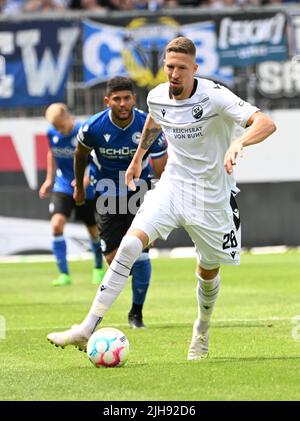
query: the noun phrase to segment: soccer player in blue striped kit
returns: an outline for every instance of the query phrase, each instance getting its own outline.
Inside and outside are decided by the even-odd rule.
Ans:
[[[94,165],[92,162],[87,168],[87,172],[85,178],[85,184],[87,200],[85,206],[81,207],[76,206],[73,198],[74,186],[75,182],[74,177],[74,154],[77,143],[77,135],[78,131],[81,126],[81,122],[74,120],[65,104],[61,103],[54,103],[46,109],[45,117],[50,124],[47,134],[49,145],[47,157],[47,171],[46,178],[39,191],[40,198],[44,199],[51,193],[49,208],[51,219],[51,225],[53,234],[52,247],[59,271],[59,277],[53,281],[53,286],[61,286],[68,285],[72,283],[67,260],[67,246],[64,234],[64,226],[74,209],[76,214],[76,219],[81,220],[86,225],[91,241],[91,245],[95,258],[95,266],[93,270],[92,283],[97,284],[101,282],[105,272],[102,266],[102,255],[98,229],[96,224],[95,213],[95,193],[93,184],[90,177],[96,170],[92,171]]]
[[[139,190],[138,192],[130,192],[125,184],[125,173],[137,149],[142,131],[146,118],[146,114],[135,107],[136,98],[131,79],[117,76],[108,81],[105,102],[108,108],[104,111],[93,116],[80,128],[78,136],[78,145],[75,160],[75,169],[76,185],[74,195],[77,204],[84,203],[83,175],[87,159],[91,151],[98,169],[95,177],[98,181],[96,195],[98,195],[97,203],[98,221],[102,250],[108,264],[113,260],[123,237],[129,228],[142,201],[144,196],[149,188],[153,170],[155,177],[159,178],[163,171],[167,160],[167,146],[164,138],[161,133],[157,134],[155,141],[143,159]],[[149,257],[149,249],[145,248],[134,264],[131,271],[132,279],[132,306],[128,315],[128,321],[131,328],[140,328],[144,327],[142,311],[150,281],[151,273],[151,263]],[[150,166],[150,157],[152,161],[152,166]]]

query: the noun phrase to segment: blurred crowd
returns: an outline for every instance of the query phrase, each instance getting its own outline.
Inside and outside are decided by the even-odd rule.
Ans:
[[[249,5],[255,6],[273,4],[299,3],[300,0],[0,0],[0,14],[12,15],[29,12],[54,11],[63,11],[67,9],[95,10],[147,10],[156,11],[162,8],[170,8],[187,6],[194,7],[199,7],[203,6],[215,8],[220,8],[228,6],[245,6]]]

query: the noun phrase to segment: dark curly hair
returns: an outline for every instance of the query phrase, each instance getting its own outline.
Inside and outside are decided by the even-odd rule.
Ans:
[[[113,92],[127,90],[134,92],[133,84],[130,78],[120,76],[116,76],[108,81],[106,88],[106,92],[107,96],[110,96]]]

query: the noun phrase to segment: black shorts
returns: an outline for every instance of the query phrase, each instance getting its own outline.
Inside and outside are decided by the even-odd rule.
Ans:
[[[102,251],[104,255],[108,254],[119,247],[122,239],[130,227],[133,220],[136,214],[128,212],[125,214],[119,210],[119,203],[117,198],[113,198],[114,201],[116,199],[116,208],[114,213],[104,213],[100,211],[99,206],[99,201],[96,206],[97,212],[97,221],[100,233]],[[148,248],[143,251],[148,253],[149,249]],[[129,195],[128,200],[130,199],[131,195]]]
[[[95,199],[87,200],[83,206],[76,206],[74,199],[70,196],[64,193],[58,192],[52,192],[49,205],[49,212],[51,217],[55,214],[63,214],[66,218],[70,218],[73,209],[75,213],[75,219],[84,222],[88,226],[92,226],[96,225],[95,210]]]

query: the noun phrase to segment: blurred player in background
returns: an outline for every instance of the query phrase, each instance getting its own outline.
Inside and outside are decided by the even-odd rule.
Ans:
[[[105,100],[108,109],[93,116],[83,125],[79,132],[78,139],[79,141],[75,156],[75,168],[76,186],[74,196],[77,204],[84,203],[85,195],[83,183],[84,169],[91,150],[99,172],[95,176],[98,181],[97,192],[99,196],[97,203],[98,220],[101,239],[102,251],[108,264],[112,262],[123,237],[130,226],[144,195],[150,186],[151,174],[153,168],[155,177],[159,178],[163,171],[167,160],[166,143],[162,135],[158,132],[154,142],[149,151],[144,157],[142,164],[143,168],[140,179],[144,181],[138,193],[129,192],[125,183],[125,173],[137,149],[141,134],[146,118],[146,114],[135,108],[136,97],[134,93],[132,81],[124,77],[115,77],[108,82]],[[151,273],[151,263],[149,257],[149,250],[147,247],[134,263],[131,271],[132,279],[132,306],[128,315],[128,321],[131,328],[140,328],[144,327],[142,311],[150,281]],[[152,170],[149,162],[150,156],[152,159]]]
[[[64,226],[71,214],[72,210],[75,210],[76,219],[81,220],[86,225],[91,241],[91,245],[95,258],[95,268],[93,269],[92,282],[97,285],[101,282],[104,275],[104,270],[102,266],[102,255],[98,229],[96,225],[95,214],[95,209],[94,188],[89,177],[89,167],[87,167],[85,182],[87,200],[84,206],[80,207],[76,206],[73,196],[75,182],[74,177],[74,154],[77,143],[77,133],[82,123],[76,122],[70,114],[66,105],[62,103],[54,103],[47,108],[45,115],[47,121],[51,124],[47,133],[49,144],[47,159],[47,171],[46,178],[39,191],[40,198],[44,199],[51,193],[49,208],[51,219],[51,225],[53,234],[52,247],[60,274],[53,282],[53,286],[61,286],[71,284],[71,279],[68,266],[67,257],[67,248],[66,241],[64,237]]]

